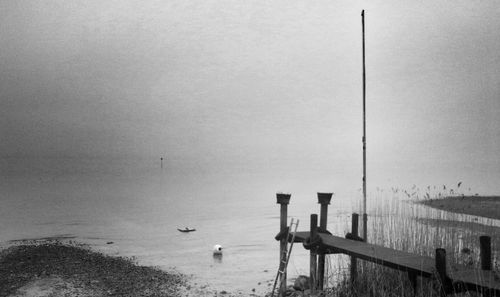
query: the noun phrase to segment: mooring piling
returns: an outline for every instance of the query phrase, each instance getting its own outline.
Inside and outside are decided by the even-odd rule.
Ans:
[[[310,286],[311,294],[314,294],[316,292],[317,284],[317,248],[313,246],[310,250]],[[310,241],[311,243],[316,239],[318,235],[317,230],[317,226],[318,218],[317,214],[311,214],[310,219]]]
[[[484,270],[492,270],[492,266],[491,247],[491,237],[487,236],[480,236],[480,253],[481,269]]]
[[[277,200],[277,204],[280,204],[280,233],[286,235],[281,237],[280,242],[280,247],[279,264],[280,262],[279,270],[284,271],[281,275],[280,281],[281,285],[279,289],[279,296],[285,296],[286,288],[287,277],[285,264],[286,260],[287,246],[288,241],[287,230],[288,226],[287,225],[287,208],[290,201],[291,195],[282,193],[276,193]]]
[[[333,193],[317,193],[318,201],[320,205],[320,228],[325,231],[327,228],[328,206],[330,203]],[[325,268],[325,254],[319,251],[318,260],[318,289],[322,291],[324,286]]]
[[[353,256],[351,256],[350,274],[351,280],[351,284],[355,284],[357,277],[357,258]],[[358,230],[359,216],[357,213],[353,213],[352,216],[351,233],[353,237],[353,238],[357,238],[359,236],[358,234]]]
[[[447,295],[448,287],[448,281],[446,267],[446,250],[442,248],[438,248],[435,252],[435,266],[438,278],[438,280],[440,283],[440,294],[441,296],[445,296]]]

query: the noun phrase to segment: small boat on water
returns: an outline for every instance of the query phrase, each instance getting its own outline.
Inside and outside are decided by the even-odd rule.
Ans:
[[[185,227],[184,229],[178,229],[180,228],[176,229],[181,232],[185,232],[184,233],[196,231],[196,229],[192,228]]]

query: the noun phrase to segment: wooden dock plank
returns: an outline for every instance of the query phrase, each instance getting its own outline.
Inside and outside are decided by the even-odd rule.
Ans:
[[[500,276],[498,272],[485,270],[461,270],[459,271],[452,271],[448,272],[448,276],[452,279],[453,283],[460,283],[465,285],[473,290],[476,289],[480,290],[485,289],[489,289],[495,292],[496,296],[500,296]]]
[[[417,255],[380,246],[326,234],[319,234],[322,240],[323,245],[333,253],[341,253],[400,270],[412,272],[424,277],[431,277],[435,271],[435,259],[431,257]],[[496,272],[484,270],[461,270],[459,271],[449,271],[448,276],[455,284],[460,283],[466,286],[470,289],[475,289],[479,290],[486,289],[500,296],[500,275]],[[310,233],[306,231],[296,232],[295,238],[294,242],[303,242],[308,238]]]
[[[324,234],[319,234],[322,240],[324,247],[332,253],[341,253],[356,257],[368,261],[373,262],[399,270],[414,272],[422,276],[428,277],[433,274],[435,262],[433,258],[424,256],[417,255],[380,246],[357,241],[351,240],[336,236]],[[302,242],[309,237],[309,232],[305,232],[297,232],[295,236],[295,242]]]
[[[423,276],[431,276],[434,270],[434,259],[430,257],[422,256],[417,255],[384,247],[357,241],[347,239],[340,237],[320,234],[324,244],[329,247],[331,246],[335,252],[339,252],[365,260],[373,262],[396,269],[413,272]]]

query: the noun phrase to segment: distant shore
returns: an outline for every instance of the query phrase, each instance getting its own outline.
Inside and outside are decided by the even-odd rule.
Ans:
[[[163,271],[155,268],[136,265],[132,260],[124,258],[107,256],[91,250],[84,246],[76,244],[70,245],[57,242],[48,242],[39,244],[14,245],[0,252],[0,296],[24,297],[41,296],[180,296],[186,284],[185,277],[179,273]]]
[[[451,212],[478,216],[500,220],[500,196],[456,196],[452,197],[448,197],[436,199],[423,200],[420,203],[427,206]]]

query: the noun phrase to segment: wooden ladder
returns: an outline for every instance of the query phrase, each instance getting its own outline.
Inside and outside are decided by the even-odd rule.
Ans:
[[[271,297],[274,297],[276,287],[281,288],[283,280],[283,275],[286,273],[288,264],[292,250],[295,239],[295,237],[299,223],[299,222],[298,218],[295,222],[293,218],[292,217],[290,224],[290,226],[287,231],[286,235],[287,241],[291,230],[292,230],[293,226],[295,226],[292,233],[292,237],[288,251],[285,249],[281,258],[282,259],[280,263],[271,293]],[[279,284],[277,287],[278,281],[279,278]],[[282,267],[282,270],[279,269]]]

